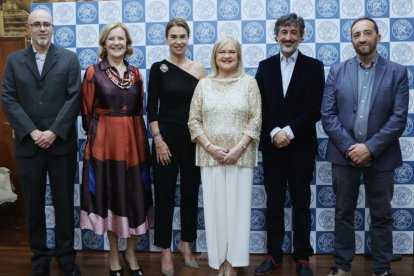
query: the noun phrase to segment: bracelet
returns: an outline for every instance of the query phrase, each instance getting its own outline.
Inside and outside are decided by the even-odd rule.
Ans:
[[[205,147],[206,152],[211,144],[209,141],[208,143]]]
[[[241,141],[240,140],[239,145],[244,149],[242,150],[246,150],[247,149],[247,145]]]

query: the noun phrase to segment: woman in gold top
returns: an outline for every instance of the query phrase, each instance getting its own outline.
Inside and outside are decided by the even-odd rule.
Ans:
[[[258,87],[254,78],[244,73],[240,44],[236,39],[229,37],[224,37],[217,42],[213,49],[211,64],[212,72],[207,78],[200,80],[197,86],[190,106],[189,127],[192,140],[197,141],[196,156],[196,164],[201,167],[205,223],[209,262],[209,266],[219,270],[219,275],[237,275],[237,267],[249,266],[250,203],[254,168],[257,164],[257,143],[260,135],[261,119],[261,101]]]

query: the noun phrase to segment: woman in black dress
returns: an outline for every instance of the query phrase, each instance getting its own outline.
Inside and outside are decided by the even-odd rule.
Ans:
[[[190,30],[187,23],[182,19],[173,19],[168,22],[166,29],[166,37],[170,53],[169,57],[159,62],[154,63],[151,67],[148,88],[148,102],[147,106],[148,118],[153,138],[153,171],[155,187],[155,233],[154,244],[162,249],[162,263],[161,267],[163,275],[174,275],[174,267],[171,252],[172,225],[177,177],[180,172],[180,180],[181,202],[180,208],[181,220],[181,239],[178,245],[178,250],[182,253],[187,266],[198,268],[198,265],[192,253],[191,244],[197,239],[196,228],[196,223],[200,177],[199,168],[195,166],[195,144],[191,142],[190,136],[187,124],[190,104],[194,90],[199,80],[206,75],[202,64],[190,60],[185,56],[189,40]]]

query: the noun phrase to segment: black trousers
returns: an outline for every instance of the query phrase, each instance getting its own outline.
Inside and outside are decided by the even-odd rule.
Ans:
[[[33,157],[17,157],[18,173],[21,186],[24,194],[25,214],[25,220],[27,227],[29,244],[33,253],[32,260],[33,267],[40,266],[44,266],[50,264],[51,253],[46,244],[46,229],[45,206],[46,180],[48,173],[50,182],[55,216],[55,254],[60,265],[72,263],[75,261],[76,253],[74,249],[74,182],[77,164],[76,153],[68,155],[51,155],[45,150],[39,150]]]
[[[293,244],[294,250],[292,256],[294,260],[308,260],[313,254],[313,249],[310,243],[311,221],[310,202],[311,198],[310,185],[313,177],[313,173],[315,165],[315,156],[292,156],[285,152],[280,154],[263,152],[264,183],[267,195],[267,213],[266,217],[267,223],[267,244],[268,254],[280,262],[283,260],[283,252],[282,247],[285,235],[284,212],[286,197],[286,191],[289,190],[292,205],[293,229],[294,233],[293,238]]]
[[[172,226],[176,189],[178,174],[180,174],[180,195],[181,240],[191,242],[197,238],[196,228],[198,203],[198,196],[200,180],[200,172],[199,167],[195,166],[195,143],[191,142],[189,131],[187,126],[183,126],[172,124],[167,124],[159,123],[159,127],[164,139],[168,146],[172,155],[171,160],[171,164],[164,166],[157,163],[155,151],[155,145],[152,146],[153,152],[152,156],[153,164],[153,173],[155,189],[155,223],[154,244],[159,247],[168,249],[171,245],[172,233]]]

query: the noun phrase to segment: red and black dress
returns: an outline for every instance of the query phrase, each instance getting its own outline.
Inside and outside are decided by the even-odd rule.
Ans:
[[[87,68],[82,85],[82,104],[81,108],[83,128],[87,131],[87,141],[84,154],[82,195],[81,204],[81,217],[80,228],[85,229],[90,229],[98,234],[102,234],[106,231],[111,231],[122,237],[144,234],[150,226],[147,217],[147,212],[152,205],[151,186],[149,171],[149,159],[150,154],[145,124],[142,116],[143,106],[143,82],[138,69],[125,62],[128,68],[122,79],[116,69],[105,59],[100,62]]]

